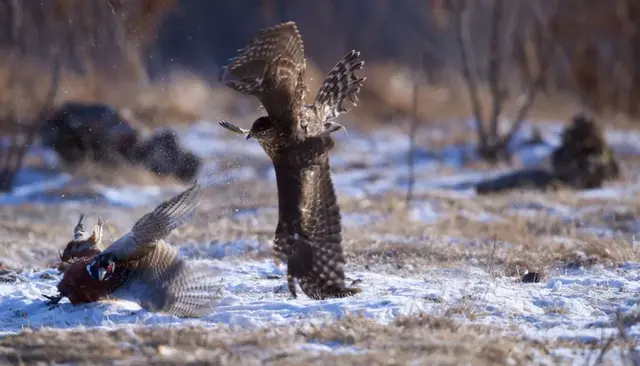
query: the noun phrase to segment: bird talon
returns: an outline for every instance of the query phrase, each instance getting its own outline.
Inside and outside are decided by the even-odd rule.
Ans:
[[[61,300],[63,297],[64,296],[56,295],[51,296],[47,295],[43,295],[43,297],[44,297],[50,301],[47,301],[46,305],[50,306],[53,305],[58,305],[58,304]]]

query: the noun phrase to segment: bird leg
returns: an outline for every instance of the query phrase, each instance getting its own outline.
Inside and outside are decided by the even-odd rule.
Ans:
[[[292,297],[292,298],[296,299],[297,297],[297,295],[295,285],[295,277],[291,274],[289,270],[288,271],[287,278],[287,282],[288,288]]]
[[[223,127],[237,134],[239,134],[248,135],[248,134],[250,130],[244,129],[226,121],[220,121],[219,124]]]

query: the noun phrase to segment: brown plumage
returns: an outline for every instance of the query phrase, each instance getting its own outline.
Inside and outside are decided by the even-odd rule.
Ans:
[[[116,164],[125,159],[131,160],[140,135],[131,125],[115,108],[102,103],[66,102],[51,115],[42,125],[40,129],[41,144],[56,151],[62,159],[68,163],[75,164],[83,161],[88,158],[109,165]]]
[[[76,260],[84,258],[93,258],[102,251],[101,245],[102,241],[103,224],[101,220],[98,220],[98,223],[90,236],[89,237],[84,227],[84,215],[81,214],[78,222],[74,229],[74,239],[68,242],[64,250],[60,255],[60,263],[58,267],[59,271],[64,271],[70,263]]]
[[[615,179],[621,174],[613,151],[607,142],[603,132],[594,120],[578,113],[573,119],[571,123],[567,125],[562,135],[562,144],[552,154],[551,160],[553,171],[560,181],[576,189],[587,189],[601,187],[606,180]]]
[[[210,311],[219,295],[218,283],[209,269],[196,267],[179,256],[178,251],[163,240],[171,231],[190,219],[201,199],[199,192],[200,186],[196,182],[192,187],[178,195],[162,203],[153,211],[140,218],[129,232],[95,257],[89,259],[83,258],[72,262],[65,271],[63,278],[58,286],[59,296],[52,299],[54,303],[67,296],[73,304],[96,301],[110,297],[138,302],[145,310],[163,312],[179,316],[200,316]]]
[[[268,115],[257,119],[248,131],[227,122],[221,122],[222,126],[236,133],[247,133],[247,139],[251,137],[257,139],[273,163],[276,175],[279,201],[279,219],[275,234],[274,250],[276,257],[287,262],[289,291],[296,298],[295,277],[305,294],[314,299],[349,296],[358,293],[361,289],[345,287],[344,267],[345,260],[341,243],[341,216],[332,182],[328,155],[334,144],[331,133],[343,127],[333,120],[347,110],[344,105],[347,98],[355,105],[359,91],[365,78],[357,77],[354,72],[361,69],[364,63],[359,58],[359,52],[351,51],[340,60],[329,73],[317,94],[313,105],[304,105],[306,86],[303,80],[306,65],[302,40],[294,22],[288,22],[260,31],[258,36],[239,52],[222,71],[221,80],[235,90],[256,96],[262,103]],[[231,75],[237,80],[227,80]]]
[[[57,297],[48,297],[52,303],[56,303],[63,297],[67,297],[71,304],[75,305],[108,299],[113,291],[114,286],[114,282],[110,281],[98,281],[92,278],[86,268],[92,263],[94,258],[83,257],[74,259],[66,264],[63,277],[57,286],[59,294]]]

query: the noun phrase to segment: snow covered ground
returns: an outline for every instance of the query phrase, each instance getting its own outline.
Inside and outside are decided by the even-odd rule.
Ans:
[[[511,325],[517,325],[521,331],[533,338],[542,340],[559,337],[566,340],[592,341],[609,337],[616,331],[612,325],[612,316],[619,312],[626,313],[635,308],[640,300],[639,291],[640,264],[627,264],[615,269],[594,268],[587,270],[579,269],[551,275],[544,283],[534,284],[522,283],[514,278],[494,276],[479,268],[425,268],[419,276],[409,277],[363,271],[349,271],[348,278],[357,279],[364,292],[351,298],[314,301],[305,298],[291,299],[284,282],[282,269],[276,268],[271,260],[202,260],[218,271],[223,292],[220,303],[209,316],[199,319],[185,319],[142,311],[136,304],[118,300],[74,307],[65,300],[58,306],[46,306],[42,294],[53,295],[59,277],[55,270],[35,271],[27,270],[19,275],[17,283],[0,285],[0,321],[3,333],[14,333],[26,327],[33,328],[114,327],[130,324],[170,324],[185,323],[209,326],[225,325],[253,328],[264,326],[287,326],[307,322],[322,322],[350,315],[363,316],[384,323],[390,322],[400,315],[441,314],[452,308],[464,309],[461,319],[473,313],[473,322],[507,328]],[[628,336],[640,337],[640,324],[628,328]]]
[[[57,307],[48,307],[42,295],[53,295],[60,276],[54,269],[24,268],[13,282],[0,283],[0,335],[13,334],[24,329],[52,328],[57,329],[114,328],[136,325],[164,325],[195,324],[207,327],[226,327],[248,329],[279,326],[286,327],[309,323],[320,324],[349,316],[362,316],[386,325],[402,315],[413,316],[429,315],[450,317],[465,324],[480,324],[541,342],[562,341],[588,344],[619,336],[614,317],[619,313],[627,315],[639,310],[640,263],[626,262],[577,268],[549,268],[541,283],[522,283],[518,277],[510,277],[481,265],[454,266],[434,264],[401,272],[393,264],[367,265],[349,263],[346,269],[348,280],[357,282],[364,292],[351,298],[314,301],[302,296],[296,300],[289,298],[283,268],[276,268],[268,253],[268,245],[251,237],[220,243],[212,232],[208,243],[181,247],[182,254],[216,268],[224,293],[218,306],[206,318],[184,319],[141,311],[138,305],[121,301],[104,302],[74,307],[65,300]],[[367,134],[352,130],[337,134],[338,145],[331,159],[337,195],[358,201],[405,190],[408,180],[406,163],[407,137],[397,128]],[[411,225],[423,225],[425,230],[442,219],[442,209],[434,198],[474,199],[473,183],[503,173],[506,169],[476,170],[464,166],[475,159],[472,147],[467,145],[433,149],[423,145],[416,155],[416,194],[419,198],[410,209]],[[235,182],[265,181],[275,189],[275,178],[266,157],[256,142],[244,142],[211,122],[201,122],[179,132],[184,145],[206,159],[206,183],[214,187]],[[513,215],[531,219],[538,215],[555,216],[574,223],[599,210],[629,209],[625,197],[638,196],[640,184],[629,182],[614,182],[604,188],[576,193],[577,199],[594,200],[589,205],[571,206],[542,197],[534,202],[516,201],[501,215],[485,211],[473,212],[461,210],[460,215],[480,222],[497,222]],[[19,188],[10,195],[0,195],[0,205],[18,205],[29,203],[64,205],[86,203],[87,198],[54,199],[49,191],[60,188],[72,181],[70,175],[26,171],[19,178]],[[151,207],[180,189],[176,187],[109,186],[95,186],[102,204],[130,207]],[[542,131],[550,146],[525,147],[513,144],[523,166],[540,166],[558,141],[557,134],[562,126],[555,122]],[[377,212],[343,210],[343,223],[347,233],[386,221],[385,215]],[[617,151],[637,155],[640,134],[610,131],[607,138]],[[551,351],[556,356],[573,357],[577,364],[586,361],[569,348],[557,347]],[[379,246],[387,241],[398,241],[401,236],[391,233],[376,237],[371,232],[368,237]],[[640,340],[640,325],[630,323],[624,330],[627,337]],[[617,233],[609,227],[581,227],[615,239]],[[635,251],[635,236],[640,226],[630,225],[625,239]],[[267,209],[273,216],[275,207],[264,207],[241,215],[254,216]],[[451,238],[451,245],[464,245],[466,238]],[[421,238],[407,237],[406,242],[421,243]],[[242,257],[248,252],[262,254],[255,257]],[[529,131],[526,127],[520,139],[526,138]],[[436,134],[424,128],[422,134]],[[234,165],[224,162],[234,157]],[[181,246],[179,239],[171,243]]]

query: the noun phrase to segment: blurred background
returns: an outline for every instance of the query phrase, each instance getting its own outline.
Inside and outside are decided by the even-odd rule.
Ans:
[[[445,124],[472,119],[471,133],[457,138],[476,142],[481,156],[492,162],[499,161],[503,150],[525,119],[566,120],[582,110],[605,117],[605,123],[627,123],[637,116],[640,54],[640,3],[630,0],[597,1],[593,0],[533,0],[525,2],[498,0],[364,0],[338,1],[252,0],[224,1],[196,0],[51,0],[47,2],[0,0],[0,132],[5,135],[25,132],[66,102],[98,102],[114,108],[135,128],[173,126],[203,120],[235,119],[256,112],[258,101],[234,92],[216,82],[220,67],[264,27],[291,20],[297,23],[305,43],[310,100],[330,68],[349,50],[358,49],[367,63],[361,75],[368,77],[361,94],[361,104],[349,114],[350,127],[369,129],[410,120],[414,123]],[[499,125],[507,118],[507,130]]]
[[[545,69],[538,102],[544,109],[566,107],[566,99],[553,106],[555,98],[566,98],[602,112],[633,115],[637,114],[638,96],[640,41],[639,22],[640,4],[631,0],[600,1],[588,0],[514,2],[494,0],[467,1],[437,0],[358,0],[348,1],[245,0],[226,2],[199,0],[100,0],[89,2],[81,0],[57,0],[38,2],[0,1],[2,62],[1,101],[20,115],[34,112],[35,99],[22,90],[31,87],[37,96],[44,96],[53,58],[59,53],[63,70],[57,103],[67,100],[105,101],[119,108],[130,108],[142,115],[145,109],[176,109],[186,114],[216,114],[215,107],[228,104],[231,113],[236,95],[226,96],[218,94],[216,80],[219,67],[262,28],[293,19],[298,25],[304,40],[312,82],[320,83],[322,77],[344,53],[354,48],[361,51],[367,65],[364,71],[369,80],[362,99],[367,108],[359,108],[354,112],[366,114],[369,122],[388,123],[390,115],[406,113],[410,106],[412,73],[420,70],[428,87],[421,95],[421,109],[426,117],[444,113],[471,114],[457,35],[457,14],[462,6],[462,25],[482,100],[490,98],[488,65],[493,57],[501,59],[500,71],[506,85],[505,98],[516,100],[526,82],[522,74],[550,63]],[[549,62],[543,48],[551,41],[556,48]],[[500,18],[495,41],[492,36],[496,14]]]

